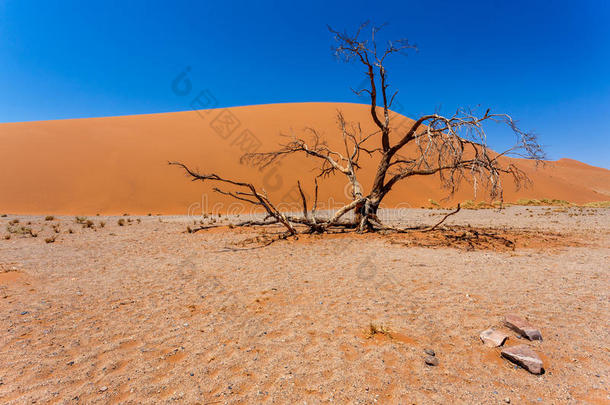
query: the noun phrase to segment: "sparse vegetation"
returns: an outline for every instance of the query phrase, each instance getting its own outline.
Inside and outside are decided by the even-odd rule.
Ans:
[[[85,224],[87,220],[87,217],[83,217],[77,216],[75,218],[76,223],[79,224]]]
[[[4,217],[2,218],[9,216],[7,214],[3,214],[1,215],[0,216],[0,217]]]
[[[45,221],[52,221],[56,218],[54,216],[50,215],[49,215],[45,217]]]
[[[101,228],[104,228],[106,224],[104,221],[101,221],[99,225],[100,225]]]
[[[50,243],[54,243],[56,239],[56,235],[54,235],[54,236],[46,238],[45,237],[45,241],[48,245]]]
[[[554,199],[540,199],[542,200],[534,199],[520,199],[514,204],[524,206],[565,206],[574,205],[569,202],[564,200]]]
[[[435,208],[440,208],[440,204],[436,201],[434,199],[430,199],[428,200],[431,206]]]
[[[370,323],[370,324],[365,334],[367,339],[373,338],[376,335],[384,335],[392,339],[392,335],[389,328],[388,328],[382,325],[375,325],[374,323]]]
[[[124,226],[125,224],[125,220],[122,218],[120,218],[117,222],[119,226]]]
[[[33,231],[30,227],[22,226],[16,226],[16,223],[11,224],[7,225],[6,230],[10,233],[8,234],[28,235],[33,237],[37,237],[38,235],[37,233]]]
[[[610,201],[600,201],[598,202],[592,202],[584,204],[584,207],[595,208],[610,208]]]

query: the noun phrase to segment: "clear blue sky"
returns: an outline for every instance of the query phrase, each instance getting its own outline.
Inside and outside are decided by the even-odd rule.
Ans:
[[[353,28],[366,19],[388,23],[387,37],[407,37],[419,46],[419,52],[394,62],[390,73],[392,85],[400,91],[398,98],[404,114],[413,117],[441,106],[443,113],[461,106],[481,105],[514,115],[526,129],[537,131],[551,159],[569,157],[610,169],[610,1],[413,1],[381,2],[349,1],[266,2],[216,1],[47,1],[7,0],[0,2],[0,122],[10,122],[178,111],[189,109],[187,100],[171,92],[171,80],[187,66],[191,67],[190,77],[195,90],[209,88],[222,106],[311,101],[360,101],[349,89],[361,82],[361,69],[340,63],[330,53],[332,38],[325,28],[327,23],[339,28]],[[500,131],[490,145],[500,148],[509,141]]]

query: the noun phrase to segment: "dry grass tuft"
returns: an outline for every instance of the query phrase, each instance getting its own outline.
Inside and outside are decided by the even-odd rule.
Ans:
[[[125,224],[125,220],[122,218],[118,220],[117,223],[120,226],[124,226]]]
[[[583,205],[584,207],[593,208],[610,208],[610,201],[601,201],[597,202],[593,202],[587,203]]]
[[[382,325],[375,325],[374,323],[370,323],[369,327],[368,328],[365,332],[367,340],[368,339],[372,338],[376,335],[382,335],[386,336],[391,339],[393,338],[389,328],[386,327]]]
[[[10,222],[8,226],[7,224],[6,230],[10,233],[8,234],[15,234],[36,237],[39,235],[33,231],[30,227],[22,226],[16,226],[15,227],[16,223],[10,224]]]

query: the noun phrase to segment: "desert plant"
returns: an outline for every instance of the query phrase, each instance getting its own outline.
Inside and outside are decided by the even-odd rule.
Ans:
[[[117,222],[119,226],[124,226],[125,224],[125,220],[122,218],[120,218]]]
[[[370,323],[369,326],[365,332],[366,338],[370,339],[371,338],[372,338],[376,335],[384,335],[392,339],[392,335],[389,329],[390,328],[388,328],[382,325],[377,325],[373,323]]]
[[[87,217],[76,216],[75,218],[75,222],[78,224],[85,224],[87,220]]]
[[[353,229],[360,232],[386,230],[402,232],[413,228],[396,228],[383,223],[376,215],[380,205],[397,183],[421,176],[439,176],[442,186],[452,195],[466,178],[472,181],[475,191],[482,187],[491,198],[502,198],[502,175],[512,178],[517,186],[529,183],[527,175],[504,156],[514,155],[539,161],[544,155],[535,135],[521,130],[510,115],[460,108],[453,115],[445,116],[435,113],[424,115],[413,121],[403,120],[401,125],[394,125],[393,120],[401,117],[390,111],[397,92],[389,92],[387,59],[416,48],[407,40],[388,41],[385,47],[378,44],[379,28],[366,23],[359,27],[354,35],[328,28],[336,40],[335,55],[346,62],[355,62],[363,68],[366,85],[355,93],[369,97],[370,117],[376,129],[373,133],[364,133],[359,123],[349,123],[340,111],[336,114],[343,150],[331,149],[316,129],[308,128],[302,136],[292,135],[275,152],[249,153],[241,157],[241,162],[263,169],[275,164],[286,156],[298,154],[307,156],[319,163],[318,174],[314,180],[314,200],[310,210],[300,182],[297,183],[303,210],[302,216],[288,215],[279,210],[266,193],[259,191],[253,184],[224,177],[215,173],[203,174],[180,162],[168,162],[181,168],[194,180],[222,184],[232,190],[213,188],[216,192],[262,208],[268,214],[263,221],[246,221],[236,225],[243,226],[280,224],[285,227],[288,235],[297,235],[296,226],[305,226],[305,232],[325,232],[335,229]],[[328,217],[320,218],[317,214],[318,179],[336,174],[344,175],[351,188],[351,200]],[[516,136],[516,145],[501,153],[495,153],[487,147],[486,125],[492,123],[505,124]],[[368,189],[364,189],[357,177],[363,155],[376,159],[376,171]],[[351,220],[342,219],[350,212],[354,214]],[[371,35],[362,37],[368,29]]]
[[[100,225],[101,228],[104,228],[106,224],[104,221],[101,221],[99,225]]]
[[[440,204],[436,201],[434,199],[430,199],[428,200],[432,207],[436,208],[440,208]]]
[[[49,215],[45,217],[45,221],[52,221],[56,218],[54,216],[50,215]]]
[[[45,237],[45,241],[48,245],[48,243],[54,243],[56,239],[56,235],[54,235],[54,236],[46,238]]]
[[[28,235],[34,237],[38,237],[37,233],[33,231],[30,227],[22,226],[16,226],[16,224],[10,224],[6,227],[7,233],[8,231],[10,235],[11,234]]]
[[[610,208],[610,201],[600,201],[598,202],[592,202],[584,204],[585,207],[598,208]]]

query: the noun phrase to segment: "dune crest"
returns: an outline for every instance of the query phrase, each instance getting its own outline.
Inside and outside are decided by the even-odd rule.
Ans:
[[[336,110],[340,109],[349,121],[361,121],[364,131],[373,129],[369,126],[368,106],[348,103],[293,103],[129,116],[0,124],[0,143],[4,152],[0,165],[0,211],[23,214],[144,214],[148,213],[179,214],[240,210],[231,199],[214,193],[211,186],[192,182],[177,169],[167,165],[167,160],[178,160],[198,168],[203,172],[213,172],[229,177],[251,181],[267,191],[272,199],[286,203],[297,203],[296,180],[300,178],[307,193],[311,196],[314,161],[303,157],[284,159],[277,165],[262,170],[240,163],[240,157],[244,152],[270,150],[283,140],[281,134],[300,132],[306,127],[316,128],[333,144],[339,135],[335,119]],[[610,171],[568,159],[561,159],[537,168],[534,162],[514,160],[529,174],[534,183],[533,188],[516,190],[510,182],[505,181],[505,201],[509,202],[524,198],[553,198],[579,203],[610,200]],[[407,181],[397,186],[384,202],[386,206],[417,207],[428,204],[429,199],[441,201],[446,195],[436,176]],[[323,205],[347,201],[344,179],[338,176],[320,182],[320,199]],[[463,184],[462,188],[448,204],[474,198],[471,185]],[[359,172],[359,179],[366,187],[373,178],[375,167],[370,165]]]

